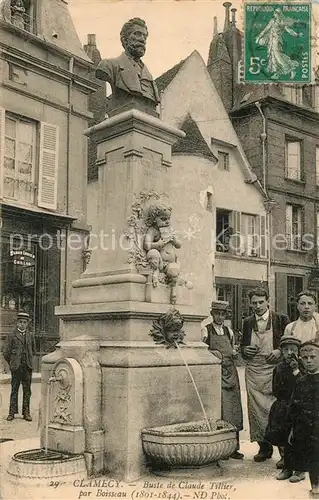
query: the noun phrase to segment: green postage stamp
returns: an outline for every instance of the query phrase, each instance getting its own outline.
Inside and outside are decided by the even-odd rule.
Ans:
[[[244,3],[245,14],[244,27],[244,42],[245,48],[244,59],[245,81],[255,83],[285,82],[290,83],[310,83],[311,77],[311,4],[299,3]]]

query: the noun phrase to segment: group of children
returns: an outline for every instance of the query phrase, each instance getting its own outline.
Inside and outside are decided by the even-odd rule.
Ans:
[[[282,471],[278,474],[277,479],[282,480],[289,479],[290,482],[298,482],[306,477],[304,472],[308,471],[311,484],[311,492],[313,496],[319,497],[319,344],[314,341],[309,341],[302,343],[294,336],[286,336],[281,339],[280,346],[282,353],[282,361],[274,368],[273,377],[273,393],[276,399],[271,408],[269,415],[269,420],[265,438],[269,442],[279,447],[283,459],[277,464],[278,468],[282,465]]]
[[[305,471],[309,472],[312,496],[319,497],[319,345],[317,341],[311,340],[302,343],[294,335],[285,335],[280,339],[281,360],[273,370],[273,394],[276,398],[270,409],[268,424],[264,441],[278,447],[282,458],[277,464],[278,469],[283,468],[277,476],[278,481],[288,479],[292,483],[300,481],[305,478]],[[243,459],[243,454],[239,452],[239,432],[243,427],[243,421],[240,394],[240,387],[234,357],[236,355],[233,331],[224,324],[229,303],[221,301],[216,301],[211,304],[211,315],[202,325],[202,341],[208,345],[208,349],[216,356],[221,359],[222,371],[222,418],[231,422],[237,429],[237,449],[230,458]]]

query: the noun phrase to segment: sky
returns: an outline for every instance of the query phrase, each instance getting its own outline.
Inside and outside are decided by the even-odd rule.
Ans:
[[[224,21],[224,13],[223,0],[84,0],[69,0],[69,9],[82,44],[86,43],[88,33],[95,33],[97,38],[97,45],[103,58],[118,57],[123,50],[120,41],[120,31],[123,24],[132,17],[141,17],[146,21],[149,33],[147,44],[147,51],[143,59],[154,78],[158,76],[186,57],[194,50],[198,50],[206,64],[208,55],[209,46],[213,35],[213,17],[217,15],[219,31],[223,29]],[[232,0],[232,7],[239,9],[236,16],[241,17],[241,0]]]
[[[71,15],[81,41],[83,45],[87,42],[87,34],[92,33],[96,34],[98,47],[103,58],[118,57],[123,50],[120,41],[120,31],[123,24],[132,17],[141,17],[146,21],[149,33],[147,44],[147,50],[143,60],[155,79],[156,78],[181,60],[186,58],[194,49],[198,50],[206,64],[210,44],[213,34],[213,19],[215,15],[218,20],[218,30],[222,31],[224,23],[225,13],[222,0],[68,0],[69,8]],[[242,8],[244,0],[232,0],[232,7],[237,8],[236,18],[238,27],[242,29],[243,12]],[[319,0],[313,0],[313,17],[319,20]],[[267,0],[277,3],[288,0]],[[301,2],[308,0],[297,0]]]

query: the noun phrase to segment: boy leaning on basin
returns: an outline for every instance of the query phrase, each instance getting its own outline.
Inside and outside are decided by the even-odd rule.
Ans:
[[[211,305],[210,316],[202,322],[202,341],[208,345],[208,349],[218,358],[221,360],[221,386],[222,392],[221,396],[222,402],[221,407],[222,419],[231,423],[237,430],[237,450],[229,457],[235,459],[243,459],[244,455],[239,452],[240,445],[239,440],[239,431],[243,429],[243,416],[239,380],[237,369],[235,365],[234,359],[237,355],[234,334],[232,330],[224,324],[229,307],[229,303],[225,301],[213,301]]]

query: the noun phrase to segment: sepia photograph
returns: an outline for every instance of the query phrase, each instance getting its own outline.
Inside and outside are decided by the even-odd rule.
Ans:
[[[319,497],[319,0],[0,0],[0,268],[0,500],[71,500],[109,498],[136,500],[305,500]]]

